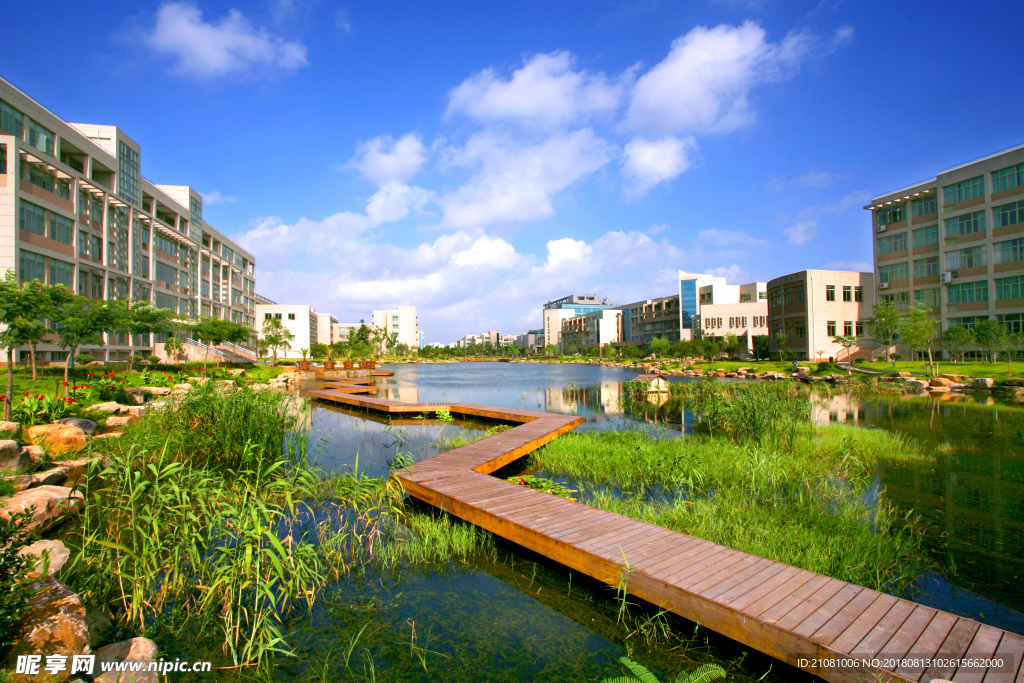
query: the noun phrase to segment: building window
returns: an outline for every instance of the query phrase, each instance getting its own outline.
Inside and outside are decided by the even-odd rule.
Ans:
[[[932,214],[937,213],[937,195],[931,195],[931,196],[913,200],[912,203],[912,216],[915,218]]]
[[[1020,201],[993,208],[993,229],[1019,224],[1024,218],[1024,201]]]
[[[900,263],[884,265],[879,267],[879,282],[883,283],[904,281],[909,280],[909,266],[908,262],[902,262]]]
[[[795,333],[797,338],[806,338],[806,324],[802,322],[795,324]]]
[[[1004,325],[1011,334],[1019,334],[1024,333],[1024,314],[1020,313],[1013,313],[1009,314],[1005,314],[997,315],[997,321]]]
[[[1024,285],[1024,277],[1016,276],[1017,277],[997,278],[995,281],[996,300],[1018,299],[1022,298],[1022,285]]]
[[[892,304],[899,310],[906,310],[909,300],[909,292],[897,292],[899,293],[884,294],[881,298],[883,302],[887,302]]]
[[[962,268],[966,269],[979,267],[983,267],[987,265],[987,253],[984,246],[979,246],[948,252],[946,255],[946,270],[956,270]]]
[[[906,206],[901,204],[892,207],[876,211],[876,225],[880,226],[884,225],[888,225],[906,220]]]
[[[97,236],[91,236],[91,258],[98,261],[102,262],[103,256],[103,241],[101,237]]]
[[[984,176],[982,175],[950,185],[944,186],[944,204],[947,205],[965,201],[984,196]]]
[[[932,245],[938,243],[938,225],[933,225],[913,230],[913,245],[915,249]]]
[[[101,275],[96,275],[92,275],[91,290],[91,298],[96,299],[104,299],[104,277]]]
[[[119,170],[117,182],[117,194],[124,200],[135,206],[139,205],[139,194],[140,160],[139,153],[129,146],[123,141],[119,141],[118,148],[118,158]]]
[[[7,174],[7,149],[5,145],[0,145],[0,175]]]
[[[767,291],[759,291],[758,294],[758,299],[761,300],[766,300],[768,299],[768,295]]]
[[[68,351],[50,351],[50,362],[66,362],[68,357],[69,353]]]
[[[88,254],[88,249],[90,241],[88,232],[83,231],[79,231],[78,246],[78,256],[81,258],[85,258]]]
[[[853,321],[844,321],[844,333],[843,331],[844,336],[849,336],[853,335]]]
[[[843,286],[843,302],[852,302],[852,286]]]
[[[156,231],[153,242],[155,249],[163,252],[169,256],[176,258],[178,257],[178,247],[177,243],[169,239],[160,233]]]
[[[1002,169],[992,173],[992,192],[998,192],[1024,185],[1024,163]]]
[[[73,240],[74,226],[74,221],[58,214],[50,212],[50,238],[65,244],[71,245]]]
[[[994,264],[1009,263],[1024,260],[1024,238],[1019,238],[1015,239],[999,242],[993,244],[995,256]]]
[[[827,321],[826,325],[827,331],[827,336],[832,337],[836,337],[836,321]]]
[[[922,259],[914,260],[914,275],[915,279],[936,276],[939,274],[939,256]]]
[[[945,220],[945,229],[946,237],[951,237],[982,232],[986,229],[985,211],[978,211]]]
[[[21,140],[23,136],[23,115],[8,104],[0,99],[0,130]]]
[[[752,299],[752,294],[750,293],[742,293],[740,296],[740,301],[741,303],[746,302],[750,302]]]
[[[858,338],[864,335],[864,323],[861,321],[857,321],[855,327],[856,331],[855,333]]]
[[[834,285],[826,285],[825,289],[826,301],[830,301],[834,302],[836,299],[836,293]]]
[[[45,264],[44,257],[38,254],[19,249],[19,278],[26,281],[36,279],[41,282],[45,282]]]
[[[876,239],[879,256],[891,253],[905,251],[907,250],[907,232],[896,234]]]
[[[947,303],[952,304],[988,302],[988,285],[987,281],[979,281],[975,282],[949,285],[947,288]]]
[[[915,303],[922,303],[932,308],[936,308],[940,307],[940,288],[931,288],[933,289],[917,290],[915,292]]]
[[[797,303],[801,303],[805,302],[805,289],[801,286],[794,289],[793,292],[794,301]]]
[[[155,268],[155,279],[163,282],[168,286],[177,284],[178,280],[178,270],[160,261],[156,261]]]
[[[863,302],[863,286],[854,286],[854,292],[855,296],[854,297],[855,302]]]
[[[41,207],[23,200],[19,200],[19,225],[20,229],[40,235],[45,235],[45,211]]]
[[[157,308],[162,308],[174,311],[177,311],[178,307],[178,299],[174,296],[157,290],[154,294],[154,303]]]
[[[50,280],[49,284],[63,284],[69,288],[74,288],[74,264],[66,262],[50,257],[49,261],[50,265]]]
[[[30,119],[28,130],[29,137],[28,144],[52,156],[54,154],[55,134],[35,121]]]
[[[293,313],[289,313],[288,316],[288,320],[295,320],[295,314]]]

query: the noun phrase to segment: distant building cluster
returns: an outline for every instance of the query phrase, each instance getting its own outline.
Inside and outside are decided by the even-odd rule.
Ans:
[[[314,344],[329,345],[348,342],[351,336],[365,324],[371,330],[380,330],[392,337],[396,345],[401,344],[412,350],[422,348],[425,336],[418,330],[418,318],[415,306],[400,306],[395,309],[373,311],[369,321],[354,323],[339,323],[337,316],[318,312],[309,305],[282,305],[259,296],[256,308],[256,318],[262,327],[263,322],[272,318],[278,320],[293,336],[288,348],[279,356],[285,358],[298,358],[302,356],[301,349],[311,349]]]

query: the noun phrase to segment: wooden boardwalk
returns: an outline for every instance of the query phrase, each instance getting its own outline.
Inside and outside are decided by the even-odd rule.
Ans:
[[[355,394],[373,391],[370,380],[339,380],[323,390],[306,392],[309,397],[387,413],[426,413],[441,410],[517,423],[514,428],[417,463],[396,475],[409,494],[613,587],[624,582],[630,593],[776,658],[837,683],[946,679],[961,683],[1024,683],[1024,639],[1019,635],[852,584],[634,520],[502,480],[487,475],[582,424],[583,419],[540,412],[459,403],[409,404]],[[1002,666],[988,666],[984,659],[1002,659]]]

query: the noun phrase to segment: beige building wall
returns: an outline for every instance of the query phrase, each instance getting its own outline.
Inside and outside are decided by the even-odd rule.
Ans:
[[[575,316],[575,309],[543,309],[543,321],[545,336],[545,345],[554,344],[561,351],[562,349],[561,338],[562,322]]]
[[[899,308],[905,308],[920,300],[931,306],[942,331],[952,326],[972,327],[982,318],[996,319],[1015,332],[1024,331],[1024,145],[940,172],[934,179],[876,197],[864,208],[871,211],[874,261],[879,300],[890,300]]]
[[[310,349],[313,343],[317,343],[318,337],[318,321],[316,311],[309,306],[305,305],[256,304],[256,317],[262,327],[264,320],[270,317],[279,319],[283,327],[293,334],[294,339],[289,342],[291,348],[286,351],[279,351],[279,358],[301,358],[300,348]],[[260,338],[264,337],[261,331]]]
[[[322,344],[329,345],[334,343],[337,339],[334,334],[335,327],[338,323],[337,319],[334,315],[317,313],[317,341]]]
[[[786,337],[786,349],[801,358],[821,361],[830,357],[846,361],[847,353],[844,348],[833,341],[834,337],[850,334],[863,342],[852,349],[852,357],[868,357],[877,345],[870,336],[866,321],[872,316],[872,306],[875,296],[872,273],[820,270],[806,270],[773,279],[767,283],[768,301],[768,332],[772,336],[771,349],[778,350],[775,334],[781,331]]]
[[[388,334],[393,333],[398,333],[398,343],[407,345],[411,349],[417,349],[419,342],[418,317],[415,306],[399,306],[395,309],[373,311],[372,326],[387,330]]]

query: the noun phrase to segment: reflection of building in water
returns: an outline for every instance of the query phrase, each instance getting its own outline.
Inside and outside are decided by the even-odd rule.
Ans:
[[[865,411],[861,401],[850,394],[844,394],[825,397],[815,395],[811,396],[811,421],[816,424],[825,425],[833,422],[858,424],[865,416]]]
[[[621,395],[621,382],[607,382],[602,384],[601,389],[601,404],[603,405],[605,413],[611,415],[620,415],[625,412],[622,404]]]
[[[419,403],[419,388],[410,384],[398,383],[379,384],[378,388],[377,397],[384,399],[412,403]]]
[[[545,390],[546,408],[549,412],[556,412],[565,414],[594,413],[603,413],[609,415],[620,415],[625,413],[620,401],[621,382],[605,382],[596,386],[581,386],[571,385],[561,388],[549,387]]]

